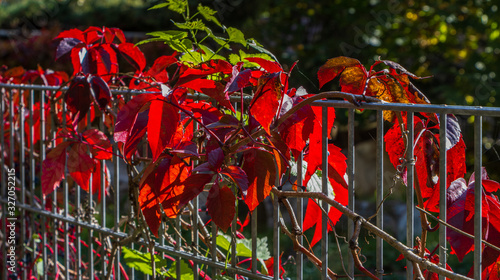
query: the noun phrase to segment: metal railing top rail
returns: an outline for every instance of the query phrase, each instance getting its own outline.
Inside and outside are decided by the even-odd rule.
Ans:
[[[348,101],[336,100],[320,100],[310,103],[315,106],[323,106],[341,108],[366,109],[379,110],[401,111],[435,113],[441,113],[463,115],[480,115],[485,116],[500,117],[500,107],[469,106],[465,105],[428,104],[398,103],[389,103],[385,102],[375,103],[362,103],[358,106]],[[61,88],[57,86],[32,85],[26,84],[8,84],[0,83],[0,88],[34,90],[47,90],[51,91],[58,90],[67,90],[67,87]],[[128,90],[114,89],[110,91],[114,94],[132,94],[159,93],[157,92],[150,91]],[[190,97],[196,99],[205,99],[210,97],[200,94],[191,94]],[[240,96],[231,96],[231,101],[240,101]]]

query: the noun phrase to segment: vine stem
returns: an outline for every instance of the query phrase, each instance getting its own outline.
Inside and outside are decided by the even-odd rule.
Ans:
[[[421,267],[438,274],[449,278],[453,280],[457,279],[464,280],[471,280],[473,279],[442,268],[426,259],[422,258],[418,255],[414,253],[413,249],[408,247],[389,234],[372,224],[362,217],[338,202],[319,192],[305,192],[283,191],[278,190],[275,186],[271,191],[279,197],[295,197],[319,199],[324,201],[344,214],[348,218],[355,221],[359,220],[362,226],[375,235],[381,238],[391,246],[400,252],[406,258]]]

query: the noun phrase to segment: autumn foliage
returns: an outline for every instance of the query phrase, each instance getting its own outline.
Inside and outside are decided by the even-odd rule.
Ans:
[[[75,187],[104,196],[99,186],[110,184],[109,172],[101,160],[111,160],[114,154],[112,144],[117,143],[120,158],[129,165],[146,164],[139,178],[137,203],[151,232],[157,237],[162,219],[176,217],[192,200],[203,192],[208,192],[206,208],[213,222],[224,232],[230,228],[238,203],[244,203],[251,212],[269,196],[273,187],[284,185],[292,162],[296,162],[302,152],[307,165],[303,186],[293,186],[306,191],[316,191],[308,186],[309,179],[322,169],[321,145],[323,125],[331,132],[335,118],[335,108],[328,108],[328,122],[322,122],[322,108],[311,106],[307,99],[314,98],[319,100],[331,97],[328,93],[311,94],[290,86],[289,80],[294,68],[287,70],[265,52],[254,54],[240,53],[227,59],[204,46],[186,41],[187,31],[204,30],[212,40],[223,40],[201,26],[186,28],[178,32],[151,33],[154,39],[167,42],[174,51],[149,63],[138,46],[128,42],[120,29],[91,27],[83,31],[76,29],[64,31],[54,39],[57,43],[56,59],[69,58],[73,67],[71,75],[41,69],[26,71],[21,68],[5,69],[0,74],[0,82],[18,84],[36,82],[51,86],[68,86],[52,95],[46,94],[43,109],[38,102],[33,109],[39,112],[57,112],[57,119],[52,122],[35,121],[35,132],[41,126],[50,126],[57,131],[55,139],[35,137],[35,141],[53,141],[42,166],[41,187],[44,196],[51,194],[65,177],[65,165]],[[416,179],[423,209],[439,214],[439,199],[448,199],[448,223],[473,235],[474,199],[474,175],[466,184],[465,146],[457,119],[449,114],[446,124],[440,124],[437,114],[419,113],[409,125],[405,114],[385,110],[384,119],[393,126],[385,133],[386,150],[392,163],[406,184],[406,155],[409,143],[404,134],[408,125],[413,126]],[[337,57],[328,60],[317,72],[320,88],[338,78],[341,92],[359,96],[355,103],[363,102],[363,97],[373,97],[385,102],[430,104],[429,100],[411,83],[419,78],[395,62],[380,59],[367,69],[355,58]],[[500,185],[490,180],[483,170],[483,239],[500,247],[500,202],[495,194]],[[331,142],[328,146],[328,177],[330,184],[329,194],[344,206],[348,204],[346,158],[340,148]],[[439,128],[447,126],[446,144],[447,162],[447,198],[439,197]],[[303,231],[315,227],[311,247],[321,239],[322,209],[310,198],[303,223]],[[448,240],[453,253],[461,260],[474,249],[472,239],[448,229]],[[483,270],[486,279],[497,279],[500,252],[485,246]],[[223,46],[253,44],[234,30],[228,30],[229,38],[219,43]],[[343,214],[336,207],[327,209],[330,222],[328,228],[330,232]],[[139,95],[112,94],[111,89],[143,90]],[[134,69],[134,73],[121,73],[118,63],[121,58]],[[28,99],[28,93],[21,91],[12,91],[16,99]],[[439,261],[424,248],[433,262]],[[207,99],[198,99],[197,94],[205,95]],[[266,264],[275,262],[271,257]],[[428,279],[435,279],[429,272]]]

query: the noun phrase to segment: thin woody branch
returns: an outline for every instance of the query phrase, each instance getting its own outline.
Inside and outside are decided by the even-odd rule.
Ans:
[[[445,269],[431,262],[428,259],[422,258],[413,252],[413,249],[408,247],[387,233],[366,220],[362,217],[341,204],[322,193],[316,192],[305,192],[281,191],[274,187],[271,191],[279,197],[297,197],[319,199],[325,201],[330,205],[334,207],[344,214],[348,219],[355,220],[359,219],[363,227],[377,236],[381,238],[391,246],[397,250],[409,260],[416,263],[421,267],[430,271],[454,280],[455,279],[471,280],[473,279]]]

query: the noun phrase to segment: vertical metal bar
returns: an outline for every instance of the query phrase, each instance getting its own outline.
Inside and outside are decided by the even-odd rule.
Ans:
[[[176,241],[175,246],[176,250],[180,251],[181,247],[181,240],[182,242],[181,235],[181,226],[180,213],[179,213],[175,220],[176,234]],[[180,257],[176,257],[176,279],[181,279],[181,259]]]
[[[59,221],[56,219],[52,219],[53,223],[53,256],[53,260],[54,269],[53,274],[54,272],[54,278],[58,271],[58,264],[57,266],[58,260],[58,225]],[[56,147],[56,136],[57,130],[54,117],[51,117],[51,126],[50,137],[52,141],[52,148]],[[58,188],[55,188],[52,194],[52,212],[57,215],[57,194]],[[64,177],[68,176],[67,175],[65,169],[64,171]],[[55,108],[55,104],[51,104],[51,108]]]
[[[4,124],[4,113],[5,107],[4,100],[4,96],[6,96],[5,92],[6,92],[5,88],[1,89],[2,94],[0,97],[0,145],[4,150],[4,131],[5,129]],[[6,166],[3,150],[0,154],[0,185],[2,188],[2,197],[7,197],[7,185],[4,181],[5,175],[4,166]],[[7,253],[7,249],[6,242],[2,242],[2,259],[6,261]],[[6,230],[6,215],[7,211],[2,211],[2,228]],[[7,270],[5,266],[2,275],[2,279],[7,279]],[[2,203],[2,209],[6,209],[6,205]]]
[[[198,225],[199,222],[198,217],[198,212],[199,202],[198,197],[196,197],[192,200],[193,208],[192,216],[193,224],[193,235],[192,246],[194,247],[193,254],[194,256],[198,256],[198,252],[197,250],[199,247]],[[199,267],[197,262],[193,262],[193,274],[195,279],[197,278],[198,272]]]
[[[348,197],[349,195],[348,204],[348,208],[354,212],[355,206],[355,200],[354,196],[355,192],[355,182],[354,178],[355,168],[355,144],[354,140],[355,134],[355,113],[354,109],[348,109],[348,160],[347,164],[348,184]],[[351,255],[349,253],[348,260],[348,272],[349,276],[354,277],[354,261]],[[353,235],[354,231],[354,224],[352,220],[348,220],[348,236],[349,238]]]
[[[89,238],[88,242],[89,242],[88,246],[89,252],[88,256],[89,260],[89,278],[91,279],[93,278],[95,273],[94,270],[94,253],[93,234],[93,230],[89,229]],[[91,174],[89,182],[88,199],[88,211],[89,219],[88,223],[92,225],[93,223],[93,215],[94,217],[93,208],[93,175]],[[91,115],[88,111],[87,118],[87,129],[90,128],[91,119]],[[92,154],[90,154],[90,157],[92,157]]]
[[[101,226],[106,229],[106,174],[106,161],[101,159],[101,168],[100,172],[101,184],[100,188],[101,204]],[[107,274],[107,264],[106,266],[107,261],[106,236],[102,233],[100,233],[101,249],[102,272],[102,276]],[[104,130],[105,116],[103,112],[102,117],[100,124],[99,125],[102,132]]]
[[[474,203],[475,212],[474,219],[474,267],[474,278],[477,280],[481,280],[482,262],[482,174],[481,170],[482,166],[482,116],[476,114],[474,125],[474,157],[475,183],[474,192],[475,196]]]
[[[82,265],[81,267],[82,259],[81,237],[81,227],[78,225],[76,225],[76,238],[75,242],[76,252],[76,260],[77,262],[75,266],[76,274],[76,279],[81,280],[82,278]],[[81,209],[81,191],[80,187],[75,187],[76,196],[75,201],[76,199],[75,205],[77,209]],[[81,219],[80,213],[77,213],[76,218],[76,219],[79,223]]]
[[[441,113],[439,117],[440,127],[439,133],[440,137],[440,152],[439,167],[440,196],[439,205],[440,211],[439,216],[441,220],[446,221],[447,219],[447,202],[446,198],[447,180],[447,139],[446,135],[447,131],[447,114]],[[446,227],[441,226],[439,229],[439,255],[440,265],[444,268],[446,268],[446,261],[447,263],[446,254]],[[440,275],[439,278],[441,280],[445,280],[444,276]]]
[[[329,196],[328,179],[328,138],[329,134],[328,127],[328,107],[322,107],[322,134],[321,138],[322,154],[322,192],[327,196]],[[322,201],[321,207],[327,212],[322,215],[322,228],[321,251],[321,260],[322,262],[321,279],[328,279],[328,212],[329,206],[326,201]]]
[[[26,194],[25,169],[25,140],[24,127],[25,117],[24,113],[25,107],[24,100],[23,91],[19,90],[19,137],[20,135],[19,151],[20,183],[21,181],[20,194],[20,200],[21,204],[25,204]],[[26,240],[26,224],[23,218],[20,220],[21,230],[20,243],[22,250],[20,255],[23,260],[23,266],[30,265],[25,261],[28,259],[26,255],[25,244]],[[22,275],[22,279],[27,279],[27,269],[23,269]],[[20,212],[22,218],[24,217],[26,212],[23,208]],[[14,127],[12,122],[12,133],[14,133]],[[14,142],[11,143],[14,145]]]
[[[114,223],[114,230],[119,233],[120,229],[119,227],[120,217],[120,196],[119,173],[119,162],[120,158],[118,156],[118,148],[116,142],[113,146],[114,160],[113,164],[114,172],[114,178],[113,176],[115,193],[114,200],[114,218],[115,216]],[[116,251],[114,268],[115,274],[115,279],[120,280],[120,256],[121,252],[120,247]]]
[[[297,189],[298,193],[303,191],[302,187],[303,183],[303,172],[302,168],[303,160],[303,153],[301,152],[297,161]],[[304,261],[303,254],[298,250],[296,254],[297,276],[297,280],[303,280],[303,259]],[[303,198],[297,198],[297,221],[298,225],[302,230],[303,220]],[[298,239],[299,244],[303,244],[303,236],[299,234]]]
[[[63,225],[64,229],[64,261],[65,269],[64,271],[65,279],[69,279],[70,262],[70,258],[69,256],[70,252],[69,245],[69,224],[65,221]],[[63,193],[64,199],[64,214],[66,218],[69,217],[68,194],[68,183],[66,179],[64,179],[62,184],[64,189]],[[67,104],[63,103],[63,125],[65,128],[66,124],[66,118],[64,117],[66,114],[66,105]],[[67,159],[65,162],[64,168],[64,172],[66,172],[67,168]],[[66,175],[65,178],[67,178]]]
[[[274,196],[273,219],[273,246],[274,264],[273,268],[274,272],[274,279],[279,280],[280,270],[280,250],[281,252],[280,243],[280,215],[279,217],[280,210],[280,206],[279,201],[277,196]],[[275,181],[275,186],[277,187],[281,185],[279,172],[276,172],[277,174]],[[275,165],[276,170],[278,171],[279,167]]]
[[[376,223],[377,227],[383,230],[383,217],[384,211],[382,202],[384,194],[384,186],[383,176],[384,170],[383,166],[384,162],[384,127],[383,110],[377,110],[377,136],[376,143],[376,204],[379,208],[376,218]],[[383,241],[380,237],[376,237],[376,276],[382,280],[384,271],[383,266]]]
[[[237,220],[238,214],[237,216],[238,211],[236,207],[236,211],[235,214],[233,218],[233,221],[231,225],[232,239],[233,239],[231,243],[231,266],[234,268],[236,268],[236,248],[237,242],[236,238],[237,228]]]
[[[30,167],[29,176],[29,186],[31,194],[29,197],[30,199],[30,205],[35,208],[35,198],[34,200],[35,195],[36,165],[34,154],[34,132],[35,134],[34,127],[34,99],[35,91],[30,89],[29,102],[29,133],[30,131],[29,144],[30,147],[29,152],[29,169]],[[30,215],[30,235],[33,236],[34,234],[40,232],[35,229],[35,223],[34,221],[36,216],[33,212]],[[35,256],[35,252],[37,252],[36,244],[33,240],[32,249],[33,259]],[[34,240],[34,238],[31,239]]]
[[[42,164],[46,154],[45,151],[46,129],[45,131],[46,126],[45,109],[45,92],[40,90],[40,152],[40,169],[43,173],[43,166]],[[41,220],[42,247],[42,254],[43,268],[44,270],[42,276],[44,280],[48,280],[48,272],[47,249],[47,237],[46,230],[47,220],[45,215],[42,215]],[[42,195],[42,208],[45,208],[46,200],[45,195]]]
[[[217,262],[217,246],[216,244],[218,228],[214,222],[210,223],[212,224],[211,231],[212,229],[212,237],[211,252],[212,260],[213,262]],[[218,273],[218,270],[214,267],[212,267],[212,275],[214,278],[217,277]]]
[[[252,265],[251,267],[252,273],[256,273],[257,271],[257,233],[258,223],[257,218],[258,212],[258,208],[255,208],[251,215],[251,229],[252,249],[251,247],[252,253],[252,262],[251,260]]]
[[[414,244],[413,240],[414,232],[414,170],[414,153],[413,149],[414,135],[414,112],[407,112],[407,127],[406,127],[408,143],[407,144],[407,155],[406,159],[407,163],[407,186],[406,190],[407,224],[407,247],[413,248]],[[413,276],[413,267],[411,262],[407,260],[406,262],[407,268],[407,279],[411,279]]]

